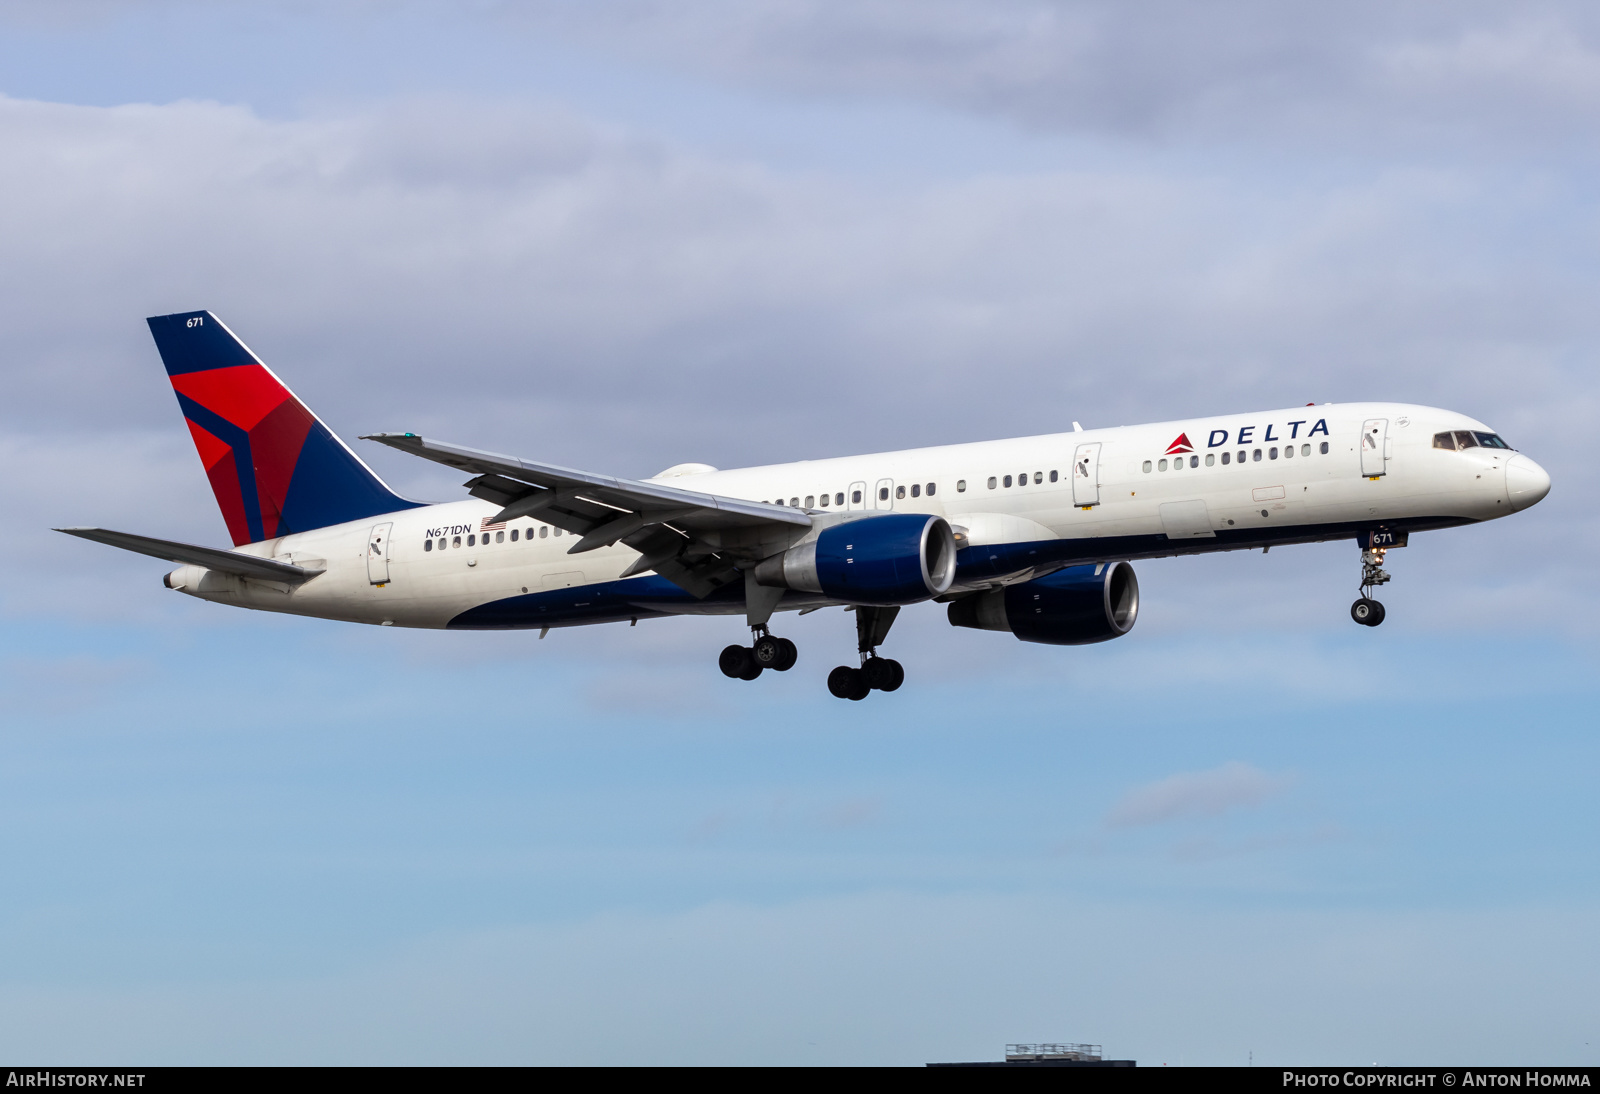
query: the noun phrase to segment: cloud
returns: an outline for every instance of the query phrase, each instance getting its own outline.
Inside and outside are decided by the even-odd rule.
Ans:
[[[581,6],[541,5],[518,9],[511,22],[575,34],[593,47],[649,57],[657,63],[719,73],[728,80],[820,95],[854,94],[902,97],[1011,119],[1033,128],[1103,133],[1142,138],[1267,137],[1290,144],[1400,149],[1399,140],[1467,148],[1483,139],[1578,138],[1595,116],[1595,49],[1600,27],[1588,6],[1561,0],[1523,5],[1511,14],[1499,5],[1468,3],[1439,7],[1361,2],[1325,10],[1245,0],[1196,6],[1174,1],[1130,5],[1098,0],[933,1],[877,0],[843,6],[806,0],[760,2],[626,0]]]
[[[1157,825],[1180,820],[1214,818],[1234,810],[1258,806],[1291,784],[1291,777],[1271,775],[1251,765],[1234,760],[1212,770],[1177,774],[1132,790],[1123,796],[1106,815],[1104,823],[1109,829]]]

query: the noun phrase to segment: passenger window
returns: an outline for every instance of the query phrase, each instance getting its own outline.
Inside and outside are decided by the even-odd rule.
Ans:
[[[1150,473],[1152,470],[1152,462],[1149,460],[1144,460],[1142,466],[1143,473]]]
[[[1477,447],[1478,443],[1471,432],[1465,431],[1456,431],[1454,435],[1459,449],[1466,449],[1472,447]]]
[[[1311,448],[1310,444],[1303,444],[1301,447],[1301,456],[1308,457],[1311,453]]]
[[[1262,450],[1258,448],[1253,450],[1252,455],[1253,462],[1260,462],[1262,458]]]
[[[1058,471],[1053,469],[1049,474],[1049,480],[1052,484],[1058,481]]]
[[[862,491],[858,490],[852,491],[852,504],[860,504],[862,501]]]
[[[1320,443],[1320,454],[1329,454],[1329,442],[1325,441]]]
[[[1292,458],[1295,454],[1294,445],[1290,445],[1284,447],[1284,458]]]
[[[906,496],[906,489],[904,485],[896,487],[896,499],[904,499]]]
[[[1192,455],[1189,459],[1189,466],[1196,469],[1199,465],[1199,459],[1198,455]]]
[[[835,496],[835,504],[842,506],[844,503],[844,496],[843,492],[837,492]]]
[[[496,543],[500,543],[505,541],[505,533],[502,531],[498,531],[496,534]]]
[[[540,526],[539,533],[540,538],[548,538],[549,526]]]
[[[475,535],[469,534],[467,538],[467,546],[471,547],[475,546]],[[487,544],[487,535],[485,535],[485,541]]]
[[[992,476],[987,479],[987,487],[992,490],[996,488],[997,484],[997,479]]]
[[[806,496],[805,503],[805,508],[813,508],[815,505],[815,496]]]
[[[791,497],[790,501],[789,503],[790,507],[799,508],[799,497]]]
[[[1279,453],[1278,448],[1274,446],[1269,449],[1268,452],[1269,459],[1274,460],[1278,459]]]
[[[1168,468],[1168,460],[1162,458],[1158,463],[1158,470],[1165,472]]]
[[[966,492],[966,480],[958,480],[956,488],[958,492]]]
[[[430,538],[425,540],[424,548],[425,552],[431,552],[433,549],[433,540]]]
[[[934,496],[936,492],[936,483],[928,483],[926,487],[926,494],[930,497]]]
[[[829,507],[831,500],[830,495],[826,494],[820,495],[820,503],[822,507]]]
[[[1215,454],[1207,453],[1205,460],[1206,466],[1214,466],[1216,457]]]
[[[453,537],[453,541],[452,542],[454,547],[459,548],[461,545],[461,537],[458,535]]]
[[[518,541],[519,537],[519,529],[512,529],[510,533],[510,540],[514,543]]]
[[[881,487],[879,490],[879,501],[887,501],[889,497],[889,491],[887,487]]]
[[[1004,487],[1009,488],[1013,485],[1013,477],[1010,475],[1005,475],[1003,481]]]
[[[911,497],[916,498],[921,495],[921,488],[920,484],[913,484],[911,487]]]
[[[1221,461],[1223,465],[1228,465],[1230,462],[1230,453],[1224,452],[1221,457]]]
[[[1043,481],[1043,472],[1035,472],[1033,480],[1035,484],[1041,484]]]
[[[559,527],[554,527],[554,536],[558,538],[563,534],[563,530]]]
[[[1454,451],[1456,446],[1452,432],[1443,432],[1437,433],[1433,436],[1433,448]]]

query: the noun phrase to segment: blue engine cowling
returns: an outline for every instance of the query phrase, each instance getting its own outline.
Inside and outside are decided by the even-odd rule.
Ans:
[[[754,570],[757,584],[820,593],[836,600],[871,606],[905,605],[927,600],[948,590],[955,576],[957,551],[951,527],[943,518],[925,514],[885,514],[844,521],[823,529],[815,538],[762,561]]]
[[[1023,641],[1061,645],[1089,644],[1118,638],[1130,631],[1137,617],[1139,599],[1138,584],[1132,566],[1125,562],[1070,567],[1035,580],[968,596],[950,603],[947,616],[953,626],[1008,631]]]

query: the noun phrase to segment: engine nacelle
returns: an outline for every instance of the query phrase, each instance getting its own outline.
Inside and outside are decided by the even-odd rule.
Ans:
[[[1138,583],[1132,566],[1125,562],[1070,567],[1035,580],[969,596],[950,603],[947,615],[952,626],[1008,631],[1023,641],[1062,645],[1092,644],[1128,634],[1137,618],[1139,599]]]
[[[857,604],[876,606],[904,605],[927,600],[948,590],[955,576],[957,550],[952,530],[944,518],[923,514],[884,514],[851,519],[823,528],[815,537],[760,562],[753,573],[758,584],[806,591]]]

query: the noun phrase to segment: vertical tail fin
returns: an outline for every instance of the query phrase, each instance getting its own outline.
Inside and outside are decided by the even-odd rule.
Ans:
[[[153,317],[147,320],[234,543],[240,545],[418,506],[395,494],[209,311],[200,311]]]

